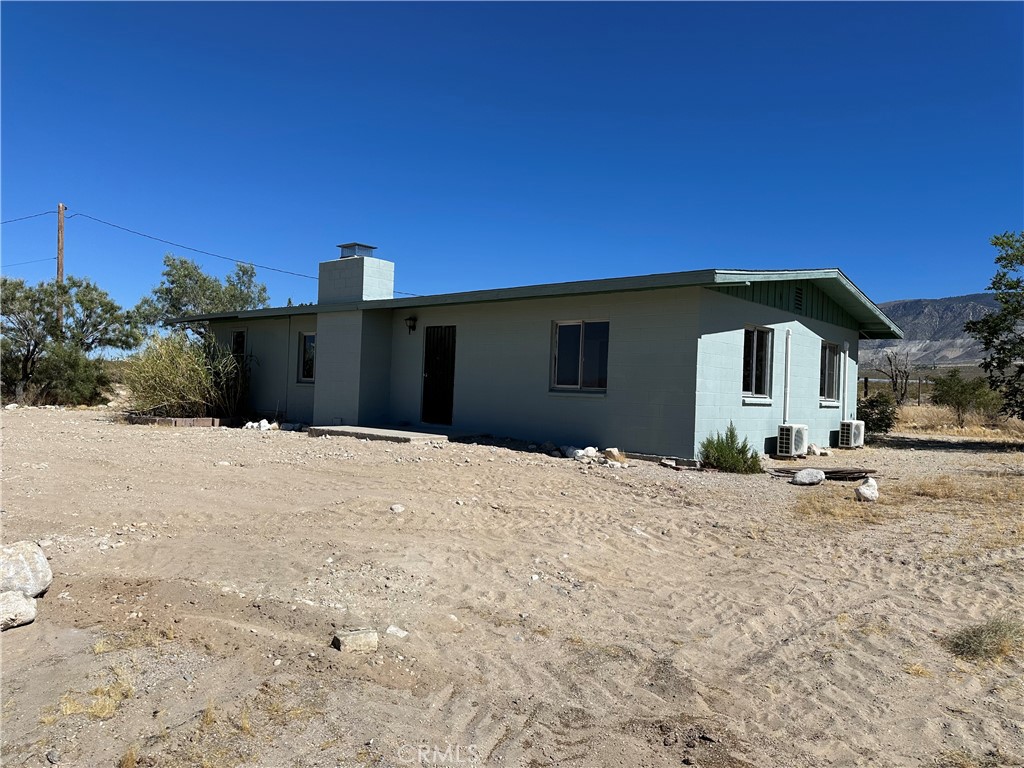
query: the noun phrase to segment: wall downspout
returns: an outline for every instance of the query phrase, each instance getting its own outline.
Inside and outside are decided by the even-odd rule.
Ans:
[[[792,330],[786,329],[785,354],[784,388],[783,407],[783,424],[789,424],[789,418],[790,388],[791,364]]]
[[[842,370],[842,401],[841,405],[842,419],[848,419],[852,417],[848,410],[848,364],[849,342],[844,340],[843,347]]]

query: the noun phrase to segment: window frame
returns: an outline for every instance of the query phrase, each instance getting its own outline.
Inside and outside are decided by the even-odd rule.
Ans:
[[[316,331],[300,331],[297,352],[297,383],[310,384],[315,382],[315,368],[316,354],[315,350],[316,338]],[[313,340],[313,375],[309,377],[303,376],[303,370],[305,359],[306,340],[311,337]]]
[[[247,328],[232,328],[230,334],[230,351],[232,355],[238,362],[242,362],[248,354],[248,339]],[[240,352],[236,350],[236,339],[240,334],[242,338],[242,348]]]
[[[554,392],[603,393],[607,392],[608,369],[608,347],[610,339],[610,320],[587,320],[579,319],[575,320],[554,321],[552,325],[550,365],[551,363],[550,391]],[[585,386],[584,381],[586,353],[586,325],[606,325],[606,335],[603,368],[598,361],[598,380],[604,379],[604,386]],[[558,384],[559,344],[559,328],[574,326],[579,327],[579,351],[576,363],[576,384]]]
[[[821,356],[819,370],[819,400],[830,403],[838,401],[840,392],[841,367],[840,347],[837,343],[821,340]],[[832,368],[831,373],[832,379],[830,391],[828,377],[829,373],[828,365],[831,361]]]
[[[766,400],[772,397],[774,343],[774,329],[769,327],[748,325],[743,328],[743,348],[741,366],[741,392],[744,397]],[[758,382],[757,365],[759,345],[758,340],[761,335],[767,338],[767,351],[763,354],[764,368]],[[754,340],[749,351],[747,341],[749,337]],[[765,391],[758,391],[759,383]],[[748,388],[748,361],[750,377]]]

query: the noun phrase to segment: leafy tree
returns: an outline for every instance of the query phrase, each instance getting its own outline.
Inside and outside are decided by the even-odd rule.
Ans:
[[[77,350],[81,359],[87,360],[89,354],[103,348],[132,349],[141,341],[136,315],[124,310],[104,291],[88,279],[69,277],[62,284],[54,280],[32,286],[19,279],[1,277],[0,282],[1,310],[3,390],[6,395],[21,399],[31,382],[41,391],[48,388],[53,392],[81,392],[86,385],[54,388],[58,377],[65,375],[75,377],[84,371],[77,356],[71,366],[50,365],[39,372],[39,367],[48,354],[71,363],[70,350]],[[95,390],[87,397],[66,402],[82,402],[95,398]]]
[[[999,250],[995,260],[997,270],[989,286],[1000,306],[998,310],[980,319],[967,322],[964,329],[981,343],[987,355],[980,367],[986,372],[990,388],[1001,392],[1003,399],[1002,411],[1009,415],[1024,418],[1024,231],[1017,233],[1008,231],[992,238],[990,243]]]
[[[269,305],[269,297],[265,284],[257,282],[255,268],[251,265],[237,263],[234,272],[223,281],[202,271],[201,267],[190,259],[167,253],[164,258],[163,279],[150,296],[143,299],[136,309],[143,321],[150,326],[164,323],[172,318],[265,308]],[[184,327],[203,338],[207,337],[208,323],[200,321],[183,324]]]
[[[993,392],[983,378],[969,379],[962,378],[959,368],[954,368],[946,374],[934,379],[931,399],[934,404],[947,406],[953,409],[959,427],[964,427],[967,412],[978,412],[989,415],[995,414],[1000,409],[1000,399],[998,393]]]

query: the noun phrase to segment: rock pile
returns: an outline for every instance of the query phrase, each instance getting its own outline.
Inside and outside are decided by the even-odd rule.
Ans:
[[[563,445],[558,448],[560,455],[587,464],[595,463],[613,468],[624,468],[629,466],[626,457],[618,448],[607,448],[602,451],[596,447],[592,446],[581,449],[570,445]]]
[[[35,598],[45,592],[53,581],[52,571],[41,548],[33,541],[20,541],[0,548],[0,630],[5,630],[32,622],[36,616]]]

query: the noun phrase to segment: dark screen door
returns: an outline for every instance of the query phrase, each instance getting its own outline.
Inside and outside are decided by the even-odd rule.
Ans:
[[[427,326],[425,330],[425,347],[423,376],[422,421],[427,423],[452,425],[454,385],[456,326]]]

